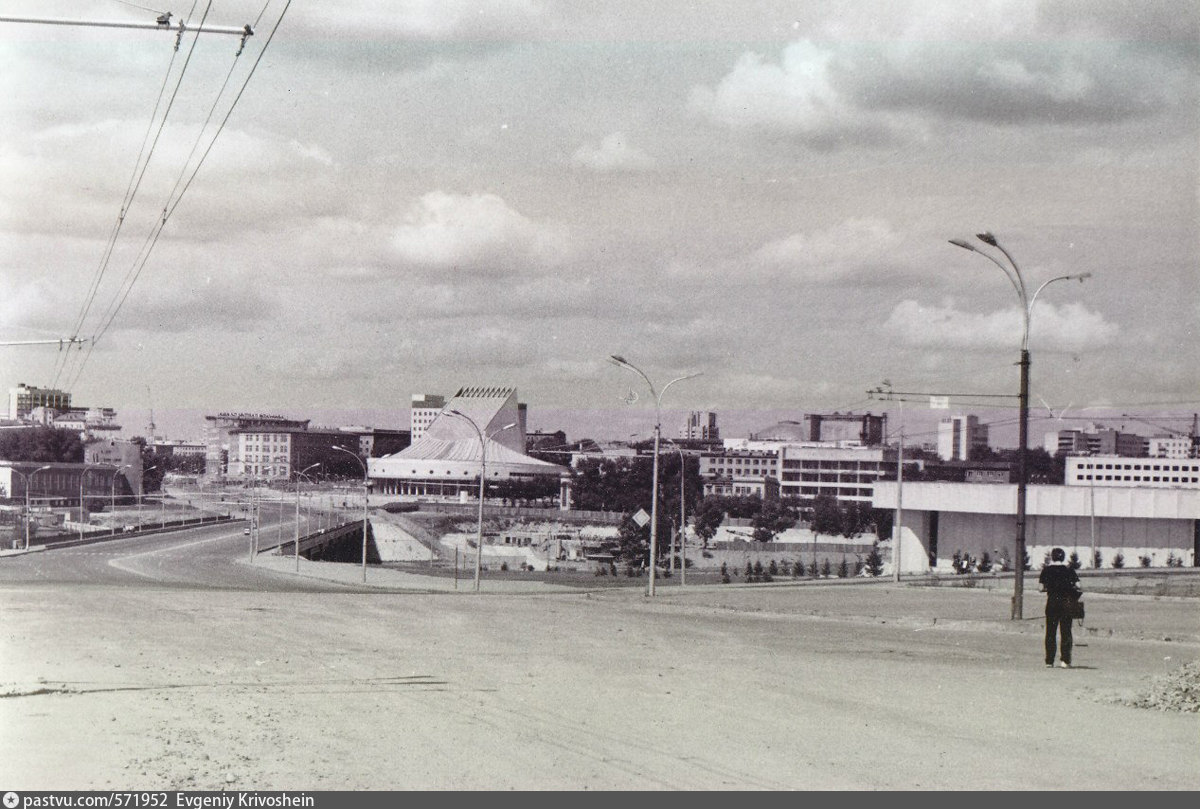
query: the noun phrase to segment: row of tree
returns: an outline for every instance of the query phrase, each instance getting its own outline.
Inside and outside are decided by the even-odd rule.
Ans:
[[[734,496],[703,496],[696,458],[683,458],[683,495],[688,517],[698,535],[706,542],[712,539],[727,517],[750,520],[754,540],[770,542],[783,531],[802,523],[818,534],[849,537],[873,531],[882,538],[890,536],[893,520],[891,511],[875,509],[866,504],[841,502],[828,494],[804,501],[787,498],[762,498],[754,495]],[[652,458],[639,456],[630,458],[585,459],[577,468],[573,483],[575,509],[620,512],[625,515],[619,527],[619,538],[612,550],[615,556],[627,562],[649,564],[650,524],[641,525],[632,517],[640,510],[651,511],[649,497],[653,475]],[[670,553],[671,539],[680,529],[680,460],[678,456],[660,455],[660,464],[657,537],[659,557]]]

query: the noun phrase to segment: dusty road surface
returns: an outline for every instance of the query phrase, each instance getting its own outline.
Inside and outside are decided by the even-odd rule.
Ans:
[[[1006,622],[1007,594],[897,586],[663,589],[652,604],[636,591],[540,594],[258,592],[98,585],[49,586],[9,583],[0,593],[4,622],[0,635],[0,789],[471,789],[475,788],[682,789],[952,788],[1195,789],[1200,786],[1200,714],[1136,709],[1120,702],[1200,654],[1200,630],[1194,601],[1141,598],[1093,600],[1074,671],[1042,667],[1038,622]]]

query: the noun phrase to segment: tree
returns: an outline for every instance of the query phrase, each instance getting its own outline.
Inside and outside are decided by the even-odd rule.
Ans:
[[[762,504],[760,512],[752,519],[753,535],[756,541],[767,542],[771,541],[780,533],[796,524],[798,517],[797,510],[781,501],[775,500]]]
[[[883,568],[883,561],[878,546],[878,542],[876,542],[866,557],[865,568],[869,576],[873,577],[877,577],[882,574]]]
[[[840,533],[842,524],[842,515],[836,499],[831,495],[819,495],[813,499],[812,508],[811,530],[815,533],[820,534],[836,535]]]
[[[77,431],[60,429],[44,426],[0,431],[0,459],[18,462],[57,463],[83,463],[84,447]]]

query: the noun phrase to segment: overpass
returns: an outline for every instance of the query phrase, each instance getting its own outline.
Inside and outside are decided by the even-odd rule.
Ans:
[[[362,555],[363,520],[355,520],[299,537],[299,555],[311,561],[352,562],[361,562]],[[272,552],[279,555],[292,556],[296,554],[296,539],[292,539],[259,548],[258,553]],[[382,560],[376,547],[372,527],[367,519],[367,562],[373,564],[380,564]]]

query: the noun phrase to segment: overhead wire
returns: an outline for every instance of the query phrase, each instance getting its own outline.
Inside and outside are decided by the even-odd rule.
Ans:
[[[151,238],[132,277],[119,301],[94,338],[92,345],[108,331],[145,266],[153,248],[170,218],[188,190],[211,151],[237,105],[290,5],[292,0],[288,0],[281,15],[276,21],[271,33],[258,54],[255,61],[200,158],[180,190],[175,194],[187,166],[187,162],[163,210],[162,217],[156,225]],[[212,116],[217,102],[216,101],[201,131],[201,136]],[[222,94],[232,73],[232,68],[221,89]],[[195,145],[189,159],[194,155]],[[199,137],[195,146],[199,145]]]
[[[100,261],[71,332],[73,338],[78,337],[99,291],[100,286],[109,264],[123,225],[143,180],[174,103],[180,83],[187,68],[187,60],[182,68],[173,93],[151,142],[151,136],[178,53],[178,47],[174,48],[139,149],[137,158],[123,197],[119,214],[108,239]],[[57,386],[59,379],[69,363],[69,356],[64,358],[60,353],[52,386]],[[195,0],[185,20],[190,21],[200,0]],[[195,39],[188,55],[189,61],[195,46]],[[201,27],[210,9],[206,8]]]
[[[93,336],[87,353],[83,359],[72,381],[72,387],[77,383],[97,342],[108,332],[149,260],[150,255],[165,227],[203,165],[242,97],[249,83],[287,13],[292,3],[288,0],[275,22],[267,39],[264,43],[237,93],[201,156],[180,189],[180,183],[209,123],[232,76],[236,61],[230,69],[183,168],[156,224],[126,277],[128,283],[123,283],[101,319],[101,324]],[[270,4],[268,0],[256,20],[256,25],[261,20]],[[234,60],[242,53],[240,48]]]

